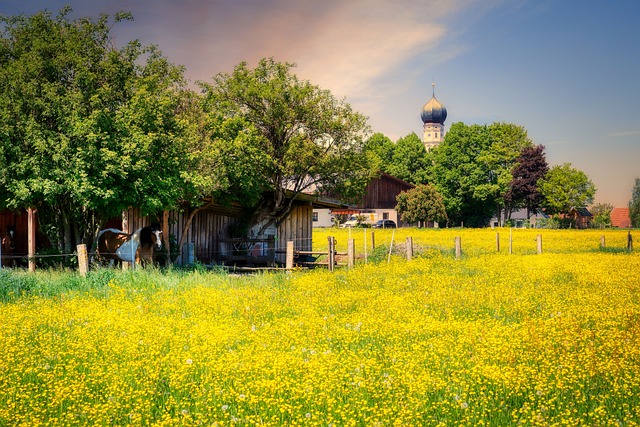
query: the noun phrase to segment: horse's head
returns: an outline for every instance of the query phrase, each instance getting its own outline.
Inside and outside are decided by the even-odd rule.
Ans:
[[[8,242],[8,246],[11,251],[15,250],[15,235],[16,233],[15,226],[11,225],[7,225],[7,233],[3,241],[4,244],[4,241]]]
[[[162,236],[161,238],[162,230],[160,224],[156,223],[152,223],[150,227],[151,227],[151,232],[155,237],[155,248],[159,251],[162,247]]]

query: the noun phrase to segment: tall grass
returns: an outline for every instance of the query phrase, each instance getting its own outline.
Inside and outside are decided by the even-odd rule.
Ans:
[[[494,253],[495,233],[469,230],[462,234],[464,257],[456,260],[450,252],[456,230],[423,233],[413,229],[414,240],[428,249],[410,263],[398,255],[365,264],[361,258],[355,269],[321,270],[237,277],[216,272],[168,270],[94,271],[86,278],[60,271],[28,273],[2,271],[0,283],[12,283],[0,301],[0,425],[51,426],[241,426],[258,425],[283,426],[465,426],[488,425],[558,426],[567,425],[640,426],[640,253],[609,253],[598,249],[599,236],[567,231],[542,237],[550,249],[541,255],[535,255],[535,234],[519,234],[534,250]],[[392,232],[375,232],[381,248]],[[393,238],[402,239],[404,230],[397,230]],[[339,245],[346,241],[347,234],[337,236]]]

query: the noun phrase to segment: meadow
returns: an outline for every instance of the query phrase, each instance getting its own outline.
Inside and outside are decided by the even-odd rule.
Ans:
[[[513,254],[507,254],[509,229],[493,230],[375,230],[376,250],[369,247],[366,264],[363,256],[364,230],[327,230],[314,231],[314,249],[324,250],[329,235],[337,237],[339,251],[345,250],[348,237],[354,238],[359,256],[355,269],[338,268],[333,274],[323,269],[238,276],[203,269],[118,271],[106,269],[90,271],[86,279],[67,271],[0,271],[0,426],[566,426],[640,426],[640,251],[626,252],[627,231],[513,230]],[[402,247],[408,235],[413,237],[416,253],[411,262],[402,257]],[[453,257],[454,237],[462,238],[462,258]],[[543,254],[536,254],[536,234],[543,234]],[[496,232],[500,232],[501,250],[496,252]],[[607,248],[599,248],[601,235],[606,237]]]

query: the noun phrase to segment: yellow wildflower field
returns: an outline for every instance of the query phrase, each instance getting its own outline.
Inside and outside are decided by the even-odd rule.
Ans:
[[[376,230],[376,242],[386,253],[391,237],[402,244],[408,235],[422,251],[411,262],[398,255],[365,264],[361,257],[354,269],[339,268],[333,274],[323,269],[238,277],[203,271],[92,272],[87,279],[73,278],[73,286],[48,294],[35,285],[18,293],[5,292],[0,311],[0,425],[23,426],[499,426],[640,426],[640,253],[598,249],[601,234],[606,234],[607,247],[626,246],[626,232],[543,231],[544,254],[536,254],[536,231],[514,230],[514,254],[495,250],[495,230]],[[315,247],[320,248],[330,234],[346,247],[349,230],[316,231]],[[461,235],[464,256],[456,260],[451,252],[454,236]],[[2,273],[0,279],[17,281],[22,273]],[[40,280],[55,280],[41,272]]]

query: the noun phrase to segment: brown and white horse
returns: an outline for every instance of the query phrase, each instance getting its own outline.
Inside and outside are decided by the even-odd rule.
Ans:
[[[130,234],[112,228],[99,231],[97,242],[97,249],[96,253],[100,259],[107,260],[111,263],[124,261],[131,263],[136,262],[144,265],[153,263],[153,256],[154,248],[159,250],[162,246],[161,235],[162,231],[158,223],[153,223],[149,226],[143,227]]]
[[[13,256],[15,250],[16,230],[14,225],[8,225],[6,234],[2,237],[1,242],[0,253],[1,257],[1,266],[16,266],[16,261]]]

